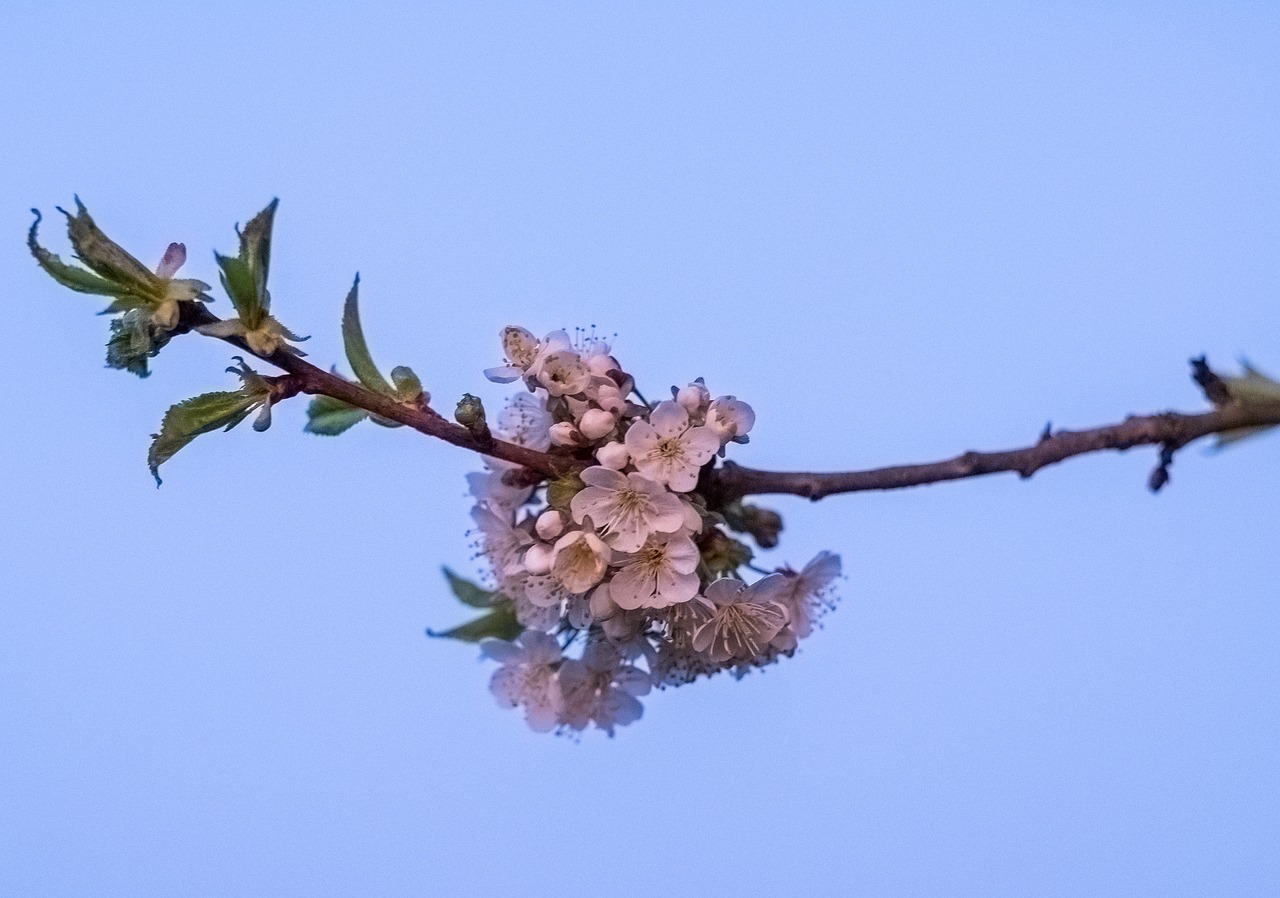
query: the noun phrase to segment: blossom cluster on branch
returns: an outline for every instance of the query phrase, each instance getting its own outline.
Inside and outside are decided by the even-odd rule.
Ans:
[[[507,327],[501,335],[505,363],[485,372],[492,381],[525,385],[490,426],[480,399],[465,393],[450,420],[433,408],[431,396],[411,367],[400,365],[385,373],[373,360],[360,320],[357,276],[342,307],[341,334],[352,377],[311,364],[294,344],[303,340],[276,317],[268,284],[276,200],[236,230],[237,254],[213,254],[220,283],[233,308],[226,319],[213,314],[210,284],[175,275],[188,259],[184,243],[170,243],[154,270],[107,237],[77,197],[74,212],[63,210],[75,265],[40,244],[36,209],[26,242],[37,264],[62,287],[108,300],[107,366],[146,378],[153,360],[181,335],[198,334],[218,339],[284,373],[262,376],[237,354],[236,389],[203,393],[172,405],[153,436],[146,460],[159,485],[159,468],[202,435],[234,428],[253,413],[255,431],[269,429],[274,405],[307,394],[307,432],[333,437],[365,422],[407,428],[484,456],[485,469],[470,476],[477,546],[486,563],[489,589],[444,570],[455,597],[482,615],[436,635],[481,644],[483,654],[501,663],[491,688],[502,704],[523,709],[533,729],[577,732],[593,724],[609,732],[641,716],[639,698],[653,688],[685,684],[724,670],[737,676],[791,654],[832,602],[830,590],[840,571],[840,557],[823,551],[801,570],[758,568],[743,534],[765,549],[776,547],[783,522],[775,512],[743,501],[754,494],[792,494],[816,500],[837,493],[898,489],[1004,473],[1027,478],[1049,466],[1087,453],[1155,446],[1159,461],[1148,482],[1154,492],[1168,485],[1174,454],[1193,441],[1214,435],[1221,447],[1280,427],[1280,383],[1247,364],[1240,376],[1219,374],[1202,357],[1192,360],[1193,377],[1212,407],[1206,411],[1130,415],[1118,423],[1075,431],[1046,426],[1033,444],[1002,451],[968,452],[940,461],[836,472],[760,471],[722,460],[729,445],[747,443],[755,420],[751,407],[731,396],[714,397],[699,378],[655,405],[646,400],[599,336],[558,331],[539,339],[523,328]]]
[[[824,551],[800,572],[786,568],[744,582],[753,551],[728,533],[731,522],[771,546],[781,525],[772,513],[738,506],[727,516],[697,490],[700,478],[731,443],[746,443],[755,420],[751,406],[731,396],[713,397],[701,378],[672,392],[672,398],[652,405],[644,401],[602,337],[580,331],[575,341],[563,330],[539,339],[523,328],[509,326],[501,333],[506,363],[485,372],[492,381],[523,383],[528,390],[513,397],[496,421],[495,436],[520,446],[565,454],[586,464],[577,474],[545,484],[529,483],[519,466],[493,459],[469,478],[479,547],[495,583],[493,621],[521,631],[511,639],[484,638],[483,654],[502,663],[490,686],[501,705],[521,707],[534,730],[580,731],[591,723],[609,732],[640,717],[639,698],[653,687],[681,685],[723,670],[739,675],[791,654],[831,602],[830,587],[840,572],[840,557]]]

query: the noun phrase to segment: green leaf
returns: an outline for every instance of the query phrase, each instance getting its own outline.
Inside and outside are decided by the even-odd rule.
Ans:
[[[266,289],[269,266],[274,215],[278,206],[278,199],[274,199],[249,222],[240,233],[240,260],[245,263],[253,274],[257,285],[260,304],[264,311],[269,311],[269,294]]]
[[[65,263],[55,254],[41,246],[37,239],[38,228],[42,220],[42,215],[38,210],[32,209],[35,219],[30,228],[27,241],[29,249],[39,265],[56,281],[61,285],[77,292],[98,295],[118,296],[122,289],[119,285],[83,268]]]
[[[313,397],[307,408],[308,422],[304,428],[305,432],[321,435],[331,436],[341,434],[367,417],[367,413],[363,410],[331,397],[323,395]]]
[[[159,300],[163,295],[163,286],[158,276],[103,233],[93,220],[80,200],[75,197],[77,212],[74,216],[62,209],[68,220],[68,235],[78,258],[102,277],[121,286],[122,291],[136,292]]]
[[[381,374],[372,359],[360,324],[358,305],[358,294],[359,276],[357,275],[345,302],[342,323],[342,332],[347,358],[359,382],[367,388],[386,395],[396,395],[396,390]]]
[[[442,570],[454,595],[464,604],[474,608],[493,608],[501,602],[508,601],[501,593],[484,589],[477,584],[458,575],[445,565]]]
[[[199,436],[220,428],[231,430],[252,411],[264,402],[265,398],[261,393],[244,390],[226,392],[213,392],[200,395],[172,406],[164,417],[160,433],[154,435],[148,455],[149,467],[159,486],[158,467]]]
[[[256,279],[253,271],[242,259],[215,254],[215,259],[221,270],[221,281],[237,312],[238,317],[247,330],[256,330],[261,326],[266,316],[266,312],[261,300]]]
[[[488,613],[461,625],[445,631],[426,630],[428,636],[440,638],[449,638],[471,643],[477,642],[488,637],[492,637],[510,641],[520,635],[524,629],[515,616],[514,607],[509,601],[496,607]]]
[[[576,473],[551,481],[547,486],[547,501],[550,508],[567,509],[574,495],[584,489],[586,485]]]

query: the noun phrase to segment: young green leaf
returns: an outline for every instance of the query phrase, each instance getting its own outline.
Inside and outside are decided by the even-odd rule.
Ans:
[[[365,339],[359,317],[358,300],[359,275],[357,275],[344,304],[342,323],[342,333],[346,355],[354,373],[359,382],[367,388],[386,395],[396,395],[396,390],[382,375],[373,361]]]
[[[259,285],[253,271],[243,259],[215,254],[215,259],[221,270],[221,281],[236,310],[239,320],[246,330],[254,330],[262,326],[266,313],[259,290]]]
[[[472,643],[478,642],[484,638],[491,637],[510,641],[522,633],[524,629],[517,619],[512,604],[508,602],[496,607],[488,613],[461,625],[445,631],[434,631],[430,629],[426,631],[428,636],[440,638],[449,638]]]
[[[164,416],[160,433],[155,434],[148,455],[148,465],[159,486],[161,480],[158,475],[158,467],[199,436],[218,429],[231,430],[266,400],[264,396],[243,390],[202,394],[172,406]]]
[[[264,312],[269,310],[270,298],[266,288],[269,267],[271,243],[274,217],[278,204],[278,199],[274,199],[249,222],[240,233],[240,260],[248,267],[256,282],[260,305]]]
[[[60,209],[68,219],[68,235],[78,258],[99,275],[108,280],[142,295],[158,298],[164,293],[158,276],[103,233],[92,219],[83,203],[76,196],[75,201],[77,212],[74,216]]]
[[[60,257],[40,245],[37,238],[38,228],[42,220],[42,216],[38,209],[32,209],[35,219],[30,228],[27,241],[29,249],[39,265],[56,281],[61,285],[77,292],[97,295],[118,296],[121,292],[121,286],[86,269],[63,262]]]
[[[464,604],[474,608],[491,608],[506,600],[501,593],[484,589],[477,584],[458,575],[445,565],[442,570],[454,595]]]
[[[304,428],[305,432],[329,436],[341,434],[369,416],[365,411],[334,398],[323,395],[317,395],[312,399],[307,408],[308,422]]]

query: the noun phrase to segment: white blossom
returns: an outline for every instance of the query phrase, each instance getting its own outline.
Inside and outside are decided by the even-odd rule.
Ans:
[[[579,355],[571,350],[560,350],[544,357],[536,375],[538,383],[542,385],[552,397],[581,394],[591,382],[591,374],[586,364]]]
[[[608,568],[608,563],[612,553],[608,546],[592,531],[572,531],[560,537],[552,551],[552,572],[571,593],[584,594],[602,580]]]
[[[503,440],[538,451],[546,451],[551,444],[550,428],[553,420],[542,399],[531,394],[521,393],[511,398],[498,417],[496,431],[496,435]]]
[[[667,485],[676,492],[687,492],[695,488],[700,468],[712,459],[721,446],[721,442],[715,431],[705,426],[690,427],[688,412],[674,401],[663,401],[653,410],[648,421],[636,420],[628,430],[625,440],[632,462],[639,472],[652,479]]]
[[[524,328],[508,325],[501,333],[501,340],[507,361],[506,365],[484,370],[484,374],[491,381],[499,383],[509,383],[521,378],[533,365],[538,356],[541,344],[533,334]]]
[[[556,677],[557,668],[562,662],[561,649],[552,636],[536,630],[526,630],[512,642],[495,639],[482,639],[480,646],[482,654],[503,664],[491,677],[490,690],[500,705],[511,708],[524,706],[526,720],[531,728],[538,732],[551,731],[559,722],[559,713],[562,706],[560,687]]]
[[[784,574],[773,574],[747,587],[742,581],[728,578],[714,581],[697,600],[710,612],[709,618],[698,626],[693,635],[693,648],[714,662],[749,661],[763,655],[770,647],[772,641],[788,622],[786,607],[775,599],[786,587]]]
[[[548,574],[552,571],[553,559],[553,547],[547,543],[536,542],[527,549],[523,557],[524,568],[530,575],[539,576]]]
[[[587,486],[572,497],[570,508],[574,520],[582,525],[588,517],[609,546],[619,551],[630,552],[638,550],[652,532],[670,533],[679,530],[686,519],[679,499],[660,485],[637,473],[624,474],[601,466],[593,466],[581,472],[580,477]]]
[[[533,486],[514,486],[507,483],[504,475],[519,470],[519,466],[509,462],[486,457],[483,462],[487,470],[480,472],[470,472],[466,476],[470,492],[479,503],[512,512],[526,501],[532,493]]]
[[[649,608],[661,608],[690,600],[698,593],[699,579],[695,572],[700,557],[696,546],[688,536],[671,533],[654,533],[637,552],[627,554],[614,561],[622,567],[614,575],[610,584],[610,596],[615,603],[624,609]]]
[[[646,695],[651,689],[651,678],[644,670],[624,662],[616,648],[602,639],[588,643],[581,660],[565,660],[557,676],[559,707],[559,723],[578,732],[592,723],[612,735],[615,727],[629,724],[642,717],[643,707],[636,697]]]
[[[723,396],[713,401],[708,409],[706,422],[718,435],[722,444],[746,435],[755,424],[755,414],[750,406],[732,396]]]
[[[784,571],[785,587],[776,599],[786,607],[790,621],[789,627],[799,639],[811,635],[814,623],[821,614],[832,606],[827,591],[841,572],[841,560],[839,555],[826,551],[818,553],[800,572]]]

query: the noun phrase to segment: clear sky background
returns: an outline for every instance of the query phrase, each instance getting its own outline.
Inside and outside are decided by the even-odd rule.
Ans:
[[[174,239],[192,251],[186,274],[215,282],[211,250],[234,248],[233,225],[280,196],[272,274],[276,308],[322,366],[340,360],[339,304],[358,269],[367,332],[378,360],[415,366],[444,410],[469,390],[496,406],[504,392],[479,373],[499,361],[498,328],[597,325],[618,333],[617,354],[653,395],[697,376],[754,404],[760,423],[735,458],[760,467],[864,467],[1030,443],[1045,424],[1088,427],[1138,412],[1203,406],[1185,362],[1199,352],[1225,367],[1241,354],[1280,372],[1280,9],[1267,3],[885,5],[778,3],[458,4],[16,3],[0,28],[0,224],[6,331],[0,666],[0,895],[456,895],[1275,895],[1280,889],[1279,438],[1255,441],[1220,455],[1183,451],[1164,495],[1145,492],[1152,451],[1084,458],[1022,482],[1006,477],[885,494],[774,502],[788,524],[774,561],[802,563],[824,547],[844,554],[843,604],[794,659],[740,682],[718,680],[651,696],[643,720],[611,739],[539,737],[493,703],[473,647],[426,640],[423,629],[465,619],[442,585],[441,563],[470,572],[464,475],[477,459],[414,434],[363,425],[336,441],[304,435],[302,402],[279,408],[272,430],[204,438],[172,462],[158,492],[144,465],[148,437],[171,402],[232,384],[227,347],[193,338],[171,346],[146,382],[103,367],[98,301],[56,288],[25,255],[29,211],[83,198],[107,231],[150,262]]]

